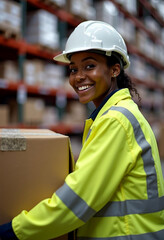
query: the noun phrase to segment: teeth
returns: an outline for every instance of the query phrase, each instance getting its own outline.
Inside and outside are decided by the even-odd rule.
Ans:
[[[89,86],[87,84],[86,86],[82,86],[77,89],[80,91],[85,90],[89,88]]]

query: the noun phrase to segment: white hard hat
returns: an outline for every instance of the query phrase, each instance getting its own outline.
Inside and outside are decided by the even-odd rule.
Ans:
[[[72,53],[83,51],[94,50],[98,50],[102,52],[105,52],[105,55],[110,56],[112,55],[112,52],[117,52],[120,57],[122,61],[123,67],[126,68],[130,65],[129,57],[127,53],[127,48],[125,43],[121,35],[110,25],[104,22],[100,21],[84,21],[77,26],[67,40],[65,50],[60,54],[54,57],[54,60],[61,62],[68,63],[70,62],[69,57]]]

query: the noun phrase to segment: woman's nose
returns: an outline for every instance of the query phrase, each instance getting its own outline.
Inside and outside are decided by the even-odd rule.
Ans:
[[[76,81],[83,81],[85,78],[85,74],[82,70],[78,70],[77,74],[76,75]]]

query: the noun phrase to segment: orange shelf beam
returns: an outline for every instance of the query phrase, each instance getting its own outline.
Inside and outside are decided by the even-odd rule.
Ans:
[[[142,80],[139,79],[134,77],[135,76],[131,76],[132,81],[137,84],[142,85],[151,89],[154,89],[164,91],[164,86],[163,85],[158,83],[158,84],[154,82],[151,82],[147,80],[146,81]]]
[[[6,38],[2,35],[0,35],[0,45],[6,46],[11,48],[18,49],[19,50],[20,48],[21,42],[22,44],[21,40],[18,40],[10,38]]]
[[[160,25],[164,27],[164,21],[161,16],[160,16],[155,8],[146,0],[139,0],[142,5],[147,9],[148,9],[150,13],[160,24]]]
[[[136,17],[127,11],[120,3],[116,2],[116,0],[108,0],[111,2],[118,8],[120,12],[122,12],[125,16],[126,17],[132,20],[136,27],[137,27],[143,30],[153,41],[162,45],[162,46],[164,45],[162,41],[158,38],[150,31],[146,28],[144,24]]]
[[[161,70],[164,70],[164,64],[160,63],[155,60],[153,60],[153,59],[149,57],[144,54],[134,46],[130,44],[126,43],[127,45],[127,46],[129,53],[133,54],[137,54],[136,55],[141,57],[144,58],[145,61],[157,68]]]
[[[50,6],[41,1],[37,0],[27,0],[27,2],[37,7],[48,11],[55,15],[61,20],[67,22],[71,25],[73,26],[77,26],[80,22],[80,20],[75,17],[70,13],[69,13],[63,9],[60,9],[56,7],[53,5]]]
[[[32,94],[42,95],[47,96],[56,96],[56,94],[62,90],[62,93],[63,91],[65,95],[66,93],[66,97],[72,99],[77,99],[77,97],[76,93],[70,92],[71,91],[66,91],[62,89],[48,88],[40,86],[30,85],[32,86],[24,84],[23,81],[17,82],[19,83],[8,81],[7,81],[4,79],[0,79],[0,89],[5,89],[11,91],[17,91],[20,85],[22,85],[26,87],[27,93]]]

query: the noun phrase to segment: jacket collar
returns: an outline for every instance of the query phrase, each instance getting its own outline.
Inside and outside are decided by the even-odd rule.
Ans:
[[[111,96],[118,91],[120,90],[118,89],[119,90],[115,90],[110,93],[103,101],[92,113],[89,118],[90,118],[94,121],[97,115],[102,108]]]
[[[95,109],[92,113],[89,118],[93,120],[93,122],[100,113],[100,115],[105,111],[103,110],[108,110],[111,106],[116,105],[121,99],[130,98],[131,98],[131,96],[128,88],[122,88],[124,89],[119,89],[112,92],[107,96],[99,106],[99,107]]]

